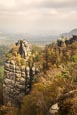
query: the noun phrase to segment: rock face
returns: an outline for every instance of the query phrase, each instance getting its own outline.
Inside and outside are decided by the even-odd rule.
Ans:
[[[3,96],[4,104],[7,105],[7,104],[13,106],[22,104],[21,103],[22,99],[24,95],[28,93],[31,89],[32,81],[33,78],[32,77],[34,76],[35,72],[35,67],[33,66],[30,68],[27,64],[27,66],[24,65],[18,66],[14,60],[7,60],[5,64],[4,75],[3,91]],[[29,44],[23,41],[18,41],[20,42],[16,43],[16,45],[19,45],[18,53],[26,60],[24,61],[28,61],[29,56],[28,54],[28,50],[30,53],[30,50],[28,45]]]

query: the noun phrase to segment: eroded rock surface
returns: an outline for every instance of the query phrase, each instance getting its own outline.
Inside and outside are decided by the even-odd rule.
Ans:
[[[16,60],[8,59],[5,64],[4,72],[4,76],[3,91],[3,96],[4,104],[13,105],[11,106],[16,105],[20,105],[22,100],[23,96],[28,93],[31,89],[32,78],[35,73],[35,67],[33,66],[34,67],[29,67],[28,63],[26,66],[25,64],[20,66],[19,67],[16,63]],[[30,48],[27,42],[23,41],[18,41],[18,43],[16,43],[16,46],[19,46],[18,52],[16,52],[20,55],[21,55],[22,58],[25,59],[25,60],[27,63],[30,55],[31,55]]]

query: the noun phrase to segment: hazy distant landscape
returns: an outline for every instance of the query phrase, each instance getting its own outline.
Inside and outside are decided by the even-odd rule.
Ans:
[[[71,37],[73,35],[77,35],[77,29],[74,29],[70,31],[71,32],[61,34],[59,35],[46,35],[48,34],[44,35],[37,35],[23,34],[19,34],[11,33],[7,33],[3,32],[5,33],[1,32],[0,35],[0,45],[9,45],[16,42],[16,41],[20,39],[24,39],[33,44],[41,45],[45,45],[52,42],[56,40],[62,36],[67,37]]]
[[[58,35],[36,35],[22,34],[10,34],[0,33],[0,45],[9,45],[16,42],[16,41],[20,39],[24,39],[33,44],[37,44],[40,45],[38,44],[43,45],[50,43],[58,38]]]

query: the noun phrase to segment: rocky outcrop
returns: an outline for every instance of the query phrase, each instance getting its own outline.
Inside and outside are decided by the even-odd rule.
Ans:
[[[77,35],[73,35],[71,38],[63,37],[62,39],[58,39],[57,41],[57,45],[60,47],[65,47],[70,44],[77,42]]]
[[[31,53],[30,49],[31,51],[30,45],[27,41],[21,40],[19,40],[16,44],[16,46],[20,46],[19,47],[18,53],[23,57],[21,58],[25,58],[27,60],[31,54]]]
[[[29,92],[31,89],[32,85],[32,81],[33,77],[35,74],[36,69],[34,65],[31,67],[23,65],[19,66],[17,65],[15,60],[12,60],[8,59],[5,64],[4,71],[4,76],[3,91],[3,96],[4,104],[13,105],[11,106],[19,105],[21,104],[23,96],[28,93],[29,93]],[[18,53],[22,56],[22,58],[26,59],[24,60],[28,62],[29,55],[28,54],[28,50],[30,53],[30,50],[28,46],[27,48],[28,43],[26,46],[26,42],[20,41],[17,43],[15,44],[18,45],[19,45]]]
[[[51,106],[49,110],[49,115],[59,115],[60,107],[60,102],[61,102],[67,98],[70,97],[68,98],[76,96],[77,92],[77,90],[72,90],[67,93],[63,94],[59,97],[58,98],[56,101],[56,103]]]

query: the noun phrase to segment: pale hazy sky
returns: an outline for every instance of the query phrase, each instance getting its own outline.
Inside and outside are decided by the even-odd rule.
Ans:
[[[34,34],[55,34],[70,31],[72,29],[77,28],[77,0],[0,0],[0,31],[15,32],[27,33]]]

